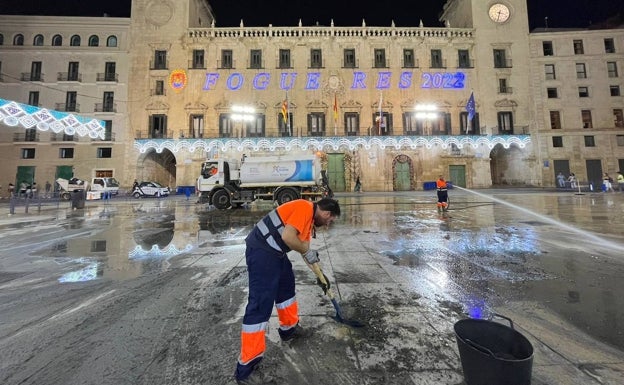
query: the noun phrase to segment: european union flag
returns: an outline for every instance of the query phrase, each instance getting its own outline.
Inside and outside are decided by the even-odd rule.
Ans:
[[[474,96],[473,92],[471,92],[471,94],[467,103],[465,107],[468,113],[468,121],[472,121],[475,115],[476,111]]]

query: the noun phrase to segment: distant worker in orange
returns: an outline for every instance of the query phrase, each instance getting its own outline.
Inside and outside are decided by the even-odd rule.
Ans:
[[[447,183],[444,179],[441,174],[436,182],[438,202],[437,203],[438,212],[447,211],[448,207],[448,198]]]
[[[262,384],[271,383],[267,373],[257,369],[265,351],[265,336],[268,322],[274,305],[277,310],[279,325],[278,333],[282,341],[289,341],[309,335],[299,324],[298,303],[295,294],[295,278],[292,266],[287,254],[291,249],[300,253],[308,266],[312,269],[312,265],[320,263],[318,251],[310,248],[310,242],[315,232],[315,227],[330,225],[340,214],[340,208],[337,201],[329,198],[324,198],[315,203],[302,199],[294,200],[283,204],[268,214],[257,223],[246,239],[246,260],[249,279],[249,288],[248,301],[243,319],[241,338],[241,349],[236,368],[235,377],[238,384]],[[326,294],[329,289],[329,280],[325,277],[326,285],[317,278],[317,283]]]

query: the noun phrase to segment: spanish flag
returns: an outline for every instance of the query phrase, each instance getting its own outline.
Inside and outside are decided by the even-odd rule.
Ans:
[[[284,100],[282,104],[281,114],[283,115],[283,120],[286,125],[288,122],[288,101],[286,100]]]
[[[338,112],[337,97],[335,93],[334,95],[334,100],[333,109],[334,117],[334,121],[337,121],[338,119]]]

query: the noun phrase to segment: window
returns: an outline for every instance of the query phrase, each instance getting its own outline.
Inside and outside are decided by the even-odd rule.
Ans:
[[[13,43],[14,46],[23,46],[24,44],[24,37],[22,34],[18,34],[14,36]]]
[[[112,148],[108,147],[101,147],[97,148],[97,158],[112,158]]]
[[[503,49],[494,49],[493,51],[494,63],[494,67],[497,68],[509,68],[511,67],[510,63],[507,62],[506,55],[506,51]]]
[[[415,63],[414,50],[412,49],[404,49],[403,52],[403,67],[406,68],[413,68],[416,66]]]
[[[613,109],[613,113],[614,123],[615,127],[622,128],[624,127],[624,114],[623,109]]]
[[[25,130],[24,137],[24,141],[38,141],[37,129],[33,128],[29,128]]]
[[[164,80],[156,80],[155,82],[154,95],[165,95],[164,88]]]
[[[288,119],[286,122],[282,113],[280,112],[277,117],[278,121],[278,128],[279,136],[282,137],[290,137],[292,133],[293,121],[293,117],[291,112],[288,113]]]
[[[34,159],[35,157],[35,148],[22,148],[21,154],[21,158],[24,159]]]
[[[322,50],[320,49],[311,49],[310,54],[310,68],[321,68],[323,67],[322,60]]]
[[[544,41],[542,42],[543,54],[545,56],[553,56],[554,54],[553,45],[552,41]]]
[[[579,54],[584,54],[583,41],[581,40],[573,40],[573,46],[574,54],[581,55]]]
[[[558,93],[557,88],[547,88],[547,97],[550,98],[558,98]]]
[[[430,51],[431,59],[431,63],[430,67],[433,68],[444,68],[442,57],[442,51],[439,49],[433,49]]]
[[[469,51],[467,50],[460,50],[462,49],[458,50],[458,68],[472,68],[472,66],[470,60]]]
[[[77,92],[75,91],[68,91],[66,94],[65,111],[74,112],[78,112],[77,96]]]
[[[583,128],[593,128],[591,111],[589,110],[582,110],[581,112],[582,118]]]
[[[91,35],[88,40],[88,46],[92,47],[96,47],[99,46],[99,37],[96,35]]]
[[[576,63],[576,70],[577,78],[581,79],[582,78],[587,78],[585,63]]]
[[[33,40],[33,46],[43,46],[44,44],[44,39],[43,35],[39,34],[35,36]]]
[[[191,68],[196,69],[200,69],[205,68],[204,61],[204,50],[193,50],[192,63],[192,64]]]
[[[103,140],[107,141],[111,141],[112,139],[112,120],[104,120],[104,126],[105,130],[104,134],[104,138]]]
[[[263,114],[256,114],[253,120],[244,122],[246,134],[247,137],[261,137],[265,136],[265,118]]]
[[[578,93],[579,97],[589,97],[589,92],[588,87],[582,86],[584,87],[578,87]]]
[[[555,66],[554,64],[546,64],[545,67],[545,76],[546,80],[554,80],[556,79]]]
[[[106,252],[107,248],[107,241],[105,240],[93,240],[95,241],[91,241],[91,252]]]
[[[106,62],[105,64],[104,81],[117,81],[116,66],[116,62]]]
[[[30,81],[42,81],[42,62],[35,61],[37,62],[32,62],[31,65]]]
[[[345,136],[359,136],[359,114],[355,112],[347,112],[344,114],[345,126]]]
[[[233,121],[230,114],[220,114],[219,119],[219,136],[228,138],[229,137],[234,137],[233,125]]]
[[[611,85],[610,88],[610,96],[620,96],[620,86],[618,85]]]
[[[595,140],[594,136],[584,136],[584,141],[585,147],[595,147]]]
[[[561,136],[554,136],[553,135],[552,140],[553,147],[563,147],[563,137]]]
[[[278,68],[284,69],[288,68],[292,68],[291,63],[291,59],[290,50],[288,49],[280,49],[279,52],[279,59]]]
[[[325,136],[325,114],[320,112],[314,112],[307,115],[308,134],[310,136]]]
[[[103,112],[117,112],[115,111],[114,98],[114,92],[108,91],[103,93]]]
[[[379,117],[379,112],[373,113],[373,121],[375,122],[374,131],[370,134],[375,135],[385,136],[392,135],[392,115],[387,112],[382,112],[380,120]]]
[[[203,138],[204,134],[204,116],[199,114],[190,115],[190,121],[189,134],[191,138]]]
[[[220,68],[226,69],[230,69],[233,68],[233,54],[232,50],[221,50],[221,59]]]
[[[28,104],[34,106],[39,106],[39,91],[30,91],[29,94],[28,100]]]
[[[512,112],[508,111],[507,111],[497,113],[498,121],[499,134],[513,134],[513,116]]]
[[[374,49],[374,68],[387,68],[385,49]]]
[[[167,137],[167,116],[163,114],[156,114],[150,115],[149,124],[149,137],[152,138],[158,139]]]
[[[80,46],[81,44],[81,37],[78,35],[73,35],[70,39],[70,46]]]
[[[413,112],[404,112],[403,115],[403,119],[404,135],[423,135],[422,120],[416,118],[416,114]]]
[[[156,50],[154,53],[154,60],[152,68],[157,70],[160,69],[167,69],[167,51],[161,50]]]
[[[624,135],[616,135],[616,141],[618,146],[624,146]]]
[[[67,81],[79,81],[79,62],[69,62],[68,67]]]
[[[605,38],[604,41],[605,53],[615,53],[615,49],[614,40],[613,38]]]
[[[106,46],[109,47],[117,47],[117,37],[113,35],[112,35],[107,38]]]
[[[262,61],[262,51],[260,50],[251,50],[250,53],[250,64],[249,68],[254,69],[259,69],[263,68]]]
[[[58,35],[54,35],[52,39],[52,46],[62,46],[62,40],[63,42],[62,36],[57,34]]]
[[[610,78],[617,78],[618,76],[617,63],[615,62],[607,62],[607,66],[608,76]]]
[[[561,125],[560,112],[558,111],[551,111],[549,112],[550,118],[550,123],[551,129],[561,129]]]
[[[68,158],[73,158],[74,156],[74,148],[60,148],[59,151],[59,158],[67,159]]]
[[[506,78],[500,78],[498,79],[499,85],[499,93],[502,94],[510,94],[512,90],[512,88],[508,86],[508,82]]]
[[[356,68],[357,66],[356,62],[355,49],[344,49],[343,54],[344,59],[343,62],[343,67],[346,68]]]
[[[3,45],[4,43],[4,38],[3,34],[0,33],[0,45]]]

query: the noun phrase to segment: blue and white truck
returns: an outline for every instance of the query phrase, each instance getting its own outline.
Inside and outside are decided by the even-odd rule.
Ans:
[[[200,175],[197,180],[197,186],[200,202],[212,204],[219,209],[225,209],[235,207],[258,200],[272,200],[280,204],[300,198],[314,200],[332,194],[321,172],[321,161],[316,155],[303,155],[301,156],[279,156],[245,157],[241,160],[227,159],[211,159],[202,163]]]

